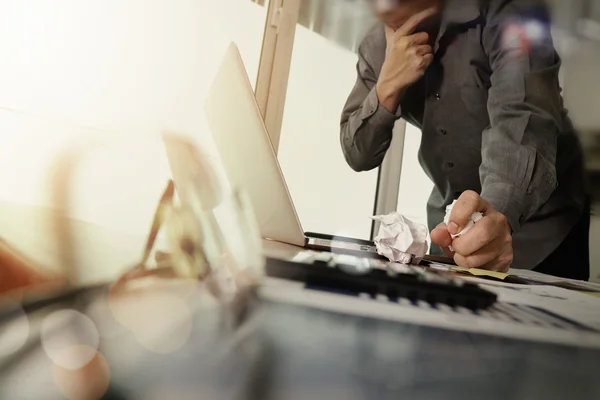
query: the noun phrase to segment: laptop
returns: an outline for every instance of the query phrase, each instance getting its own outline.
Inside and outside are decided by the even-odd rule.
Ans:
[[[226,173],[232,186],[242,187],[248,193],[254,208],[263,238],[313,249],[354,253],[364,256],[377,255],[374,243],[369,241],[314,233],[305,233],[303,230],[259,109],[239,51],[236,45],[232,43],[228,48],[208,95],[204,107],[207,121]]]

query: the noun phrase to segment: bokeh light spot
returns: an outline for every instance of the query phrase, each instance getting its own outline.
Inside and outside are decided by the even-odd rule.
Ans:
[[[94,351],[94,354],[90,362],[80,368],[74,370],[68,368],[64,368],[59,365],[55,364],[53,370],[54,381],[62,393],[70,400],[98,400],[107,392],[110,382],[110,370],[107,362],[101,353]],[[83,348],[85,346],[77,346],[71,347],[67,351],[77,358],[76,352],[83,351],[87,354],[87,350]]]
[[[546,29],[543,23],[537,20],[531,20],[526,22],[524,28],[525,28],[525,32],[528,38],[531,42],[538,43],[542,41],[546,36]]]
[[[81,368],[90,362],[94,357],[99,346],[99,334],[95,325],[91,319],[85,315],[74,310],[59,310],[47,316],[42,323],[41,336],[42,345],[47,355],[54,363],[63,368],[71,370],[76,370]]]
[[[141,305],[141,311],[138,316],[130,326],[139,342],[150,351],[160,354],[168,354],[178,350],[185,345],[191,336],[193,319],[191,311],[185,302],[176,296],[161,294],[161,295],[149,297]]]
[[[152,291],[141,290],[122,293],[118,295],[113,295],[109,300],[109,306],[115,319],[132,332],[140,344],[150,351],[160,354],[168,354],[183,347],[191,335],[193,323],[192,313],[189,307],[181,297],[156,290]]]

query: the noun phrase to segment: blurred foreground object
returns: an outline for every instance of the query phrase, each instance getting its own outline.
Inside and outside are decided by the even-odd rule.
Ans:
[[[8,292],[19,289],[41,289],[45,287],[59,285],[64,282],[62,278],[42,272],[42,268],[7,244],[4,240],[0,239],[0,296]]]
[[[268,347],[260,333],[257,288],[264,266],[260,235],[248,200],[242,190],[231,189],[214,174],[214,166],[203,152],[185,138],[168,136],[165,141],[186,152],[176,152],[177,163],[185,173],[175,173],[159,202],[141,260],[115,283],[85,288],[77,287],[78,263],[69,240],[76,236],[66,216],[69,203],[69,172],[55,188],[56,199],[63,200],[59,208],[64,213],[57,236],[65,259],[74,269],[68,269],[74,278],[72,285],[43,298],[27,297],[19,304],[2,304],[3,331],[11,334],[6,358],[0,359],[0,398],[89,399],[112,398],[130,398],[120,388],[133,386],[143,378],[129,375],[131,365],[149,365],[141,360],[176,358],[193,351],[201,354],[195,365],[208,380],[202,384],[217,391],[227,391],[233,398],[264,398],[260,393],[265,385],[258,388],[256,397],[247,395],[248,390],[254,392],[255,376],[268,366],[262,360]],[[165,226],[170,253],[155,253],[156,267],[149,262],[159,230]],[[19,282],[34,282],[40,279],[33,273],[19,276]],[[157,381],[160,388],[175,381],[171,378]],[[160,371],[161,378],[170,375],[168,368]],[[232,376],[236,377],[233,385],[225,382]],[[36,378],[42,384],[28,385]]]
[[[168,257],[163,257],[163,263],[170,262],[176,276],[182,278],[203,280],[209,278],[214,278],[221,294],[232,290],[231,286],[239,284],[238,280],[247,283],[263,274],[264,263],[260,233],[248,196],[239,188],[230,189],[229,184],[216,173],[216,165],[203,151],[181,135],[166,133],[163,137],[174,181],[169,182],[158,206],[141,262],[142,266],[146,265],[161,226],[165,226],[170,249],[173,253]]]
[[[194,280],[205,285],[205,289],[219,302],[233,306],[234,316],[245,315],[247,302],[253,303],[250,298],[259,279],[264,273],[264,258],[259,230],[248,196],[238,188],[230,189],[228,182],[218,175],[214,161],[190,140],[181,135],[166,133],[163,137],[174,181],[169,182],[160,200],[140,263],[132,270],[127,273],[113,286],[112,292],[114,296],[132,280],[154,276]],[[165,227],[170,253],[155,253],[156,269],[148,265],[159,230]]]

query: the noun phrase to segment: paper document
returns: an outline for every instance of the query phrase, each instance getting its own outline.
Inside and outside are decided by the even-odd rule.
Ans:
[[[575,291],[552,286],[518,285],[505,285],[501,286],[484,283],[479,286],[498,294],[498,301],[516,304],[521,304],[536,307],[553,312],[559,315],[563,315],[581,324],[600,331],[600,299],[586,294]]]
[[[541,282],[549,283],[566,282],[570,283],[574,285],[580,286],[583,291],[587,288],[591,290],[600,290],[600,284],[596,283],[564,278],[548,275],[531,270],[511,269],[508,274],[527,279],[529,279]]]
[[[442,269],[469,274],[474,276],[483,278],[488,277],[503,280],[511,276],[527,280],[520,283],[525,284],[529,282],[534,284],[545,283],[567,289],[585,292],[596,293],[600,297],[600,284],[564,278],[549,275],[529,270],[510,269],[508,273],[497,272],[474,268],[468,268],[436,263],[432,263],[430,267]]]

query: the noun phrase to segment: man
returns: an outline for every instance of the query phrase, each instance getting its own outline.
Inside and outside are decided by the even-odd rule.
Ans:
[[[401,117],[423,130],[419,162],[435,185],[427,207],[433,245],[432,253],[452,256],[458,265],[505,271],[511,266],[584,280],[589,279],[589,207],[584,186],[584,170],[580,145],[563,105],[558,79],[560,60],[553,46],[547,9],[540,0],[370,0],[371,4],[382,23],[372,29],[359,47],[358,78],[343,111],[341,126],[341,144],[347,162],[355,171],[370,170],[380,165],[391,142],[394,122]],[[472,214],[478,211],[485,215],[469,232],[455,239],[451,236],[463,230]],[[441,223],[447,205],[457,200],[447,226]]]

